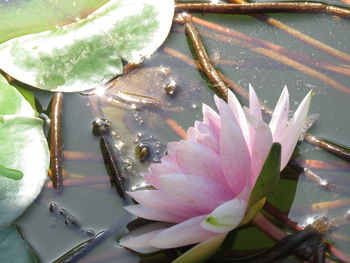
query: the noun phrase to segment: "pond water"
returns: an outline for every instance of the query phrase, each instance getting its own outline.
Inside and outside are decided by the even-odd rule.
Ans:
[[[92,122],[99,117],[106,117],[112,122],[114,141],[123,158],[125,172],[128,176],[126,187],[130,188],[141,181],[138,174],[165,152],[166,142],[179,140],[179,136],[169,125],[171,119],[186,129],[194,124],[195,120],[201,119],[201,106],[203,102],[214,107],[213,96],[214,92],[209,83],[197,69],[169,54],[169,50],[175,50],[193,59],[182,25],[174,24],[172,31],[163,46],[132,75],[117,80],[110,93],[114,95],[115,102],[108,101],[104,95],[98,97],[85,94],[64,94],[63,131],[64,151],[90,153],[94,155],[93,160],[64,160],[63,165],[67,178],[73,181],[66,184],[62,193],[58,194],[53,188],[45,187],[36,201],[15,223],[21,227],[24,237],[35,251],[42,262],[53,262],[74,247],[91,237],[86,231],[90,229],[96,233],[113,228],[114,234],[78,262],[124,262],[140,262],[139,256],[117,246],[117,239],[127,232],[126,224],[134,219],[123,210],[124,202],[110,185],[100,150],[99,137],[92,135]],[[319,118],[310,131],[315,136],[350,145],[349,106],[349,93],[342,92],[324,81],[311,76],[304,68],[293,68],[254,49],[206,36],[207,28],[198,26],[208,52],[215,64],[226,76],[246,90],[251,83],[261,100],[272,109],[275,105],[284,85],[288,86],[291,98],[291,107],[294,112],[298,104],[311,88],[315,91],[310,113],[320,113]],[[0,42],[27,32],[37,32],[72,20],[76,17],[85,15],[107,1],[76,1],[32,0],[6,1],[0,0]],[[349,208],[349,204],[336,209],[330,207],[311,212],[305,208],[314,203],[338,200],[349,200],[349,195],[324,190],[301,175],[299,180],[283,179],[275,189],[269,201],[284,211],[289,211],[289,218],[305,225],[313,216],[325,216],[330,218],[344,214]],[[255,38],[268,41],[311,58],[336,65],[348,73],[350,62],[342,61],[302,42],[253,17],[245,15],[213,15],[205,14],[197,17],[238,31]],[[350,54],[350,21],[327,15],[289,14],[271,14],[272,17],[344,53]],[[314,171],[332,182],[350,186],[350,169],[346,162],[303,141],[299,147],[300,152],[296,159],[301,163],[305,160],[319,160],[334,164],[332,170],[320,169]],[[252,227],[247,227],[239,232],[234,249],[245,250],[271,246],[274,242]],[[340,250],[350,253],[349,224],[327,237]],[[349,89],[349,74],[332,72],[316,66],[309,66],[330,78]],[[64,218],[58,213],[51,213],[48,208],[52,202],[65,209],[79,221],[79,228],[65,223]],[[141,143],[147,144],[151,152],[146,161],[142,162],[135,156],[135,147]],[[32,89],[44,110],[48,109],[52,94]],[[137,110],[132,108],[130,99],[139,99],[141,95],[152,101],[148,104],[136,102]],[[164,88],[173,81],[177,84],[173,95],[168,93]],[[101,104],[101,111],[94,111],[92,105],[97,99]],[[240,97],[242,104],[248,103],[244,98]],[[292,257],[288,262],[299,262]],[[336,1],[331,3],[346,5]]]

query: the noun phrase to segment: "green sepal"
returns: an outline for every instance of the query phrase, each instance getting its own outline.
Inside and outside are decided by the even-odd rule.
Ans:
[[[281,144],[277,143],[273,143],[259,176],[251,193],[248,208],[254,205],[269,194],[275,184],[279,178],[280,171],[281,157]]]

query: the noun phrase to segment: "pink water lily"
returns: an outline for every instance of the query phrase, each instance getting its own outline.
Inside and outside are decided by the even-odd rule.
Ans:
[[[215,96],[215,101],[219,114],[203,103],[203,121],[196,121],[193,127],[189,128],[187,132],[188,139],[177,142],[168,143],[168,154],[163,157],[161,164],[152,164],[147,173],[143,174],[145,180],[153,186],[156,190],[142,190],[127,193],[140,204],[124,207],[127,211],[139,217],[161,222],[148,225],[143,228],[131,232],[120,240],[121,245],[142,253],[199,243],[217,237],[223,238],[228,232],[237,227],[245,216],[250,195],[271,147],[273,142],[278,142],[282,145],[281,164],[281,170],[285,167],[293,152],[305,122],[311,100],[311,92],[307,94],[289,121],[289,96],[287,88],[283,90],[273,114],[269,125],[263,121],[259,102],[254,89],[250,86],[250,108],[242,107],[233,93],[228,92],[228,103]]]

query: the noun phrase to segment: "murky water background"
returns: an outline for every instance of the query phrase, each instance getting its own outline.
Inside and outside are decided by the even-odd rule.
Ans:
[[[138,181],[138,173],[147,168],[151,160],[141,163],[135,156],[135,147],[140,140],[151,144],[152,158],[164,152],[166,142],[180,139],[178,135],[166,124],[166,120],[171,119],[176,121],[185,129],[201,118],[201,107],[202,101],[214,107],[210,86],[196,69],[166,54],[162,48],[172,48],[192,57],[182,26],[174,24],[174,29],[160,50],[150,59],[143,64],[144,73],[137,74],[139,79],[131,84],[127,81],[117,84],[116,89],[155,98],[162,102],[161,106],[140,106],[139,110],[126,109],[131,105],[112,106],[104,102],[103,113],[113,123],[116,144],[121,151],[129,177],[129,185]],[[53,189],[45,188],[35,203],[15,223],[21,227],[25,238],[36,251],[42,262],[52,262],[78,244],[86,240],[88,236],[75,228],[67,226],[61,216],[49,212],[49,204],[54,203],[68,211],[78,219],[82,229],[91,229],[97,232],[106,230],[120,222],[120,231],[78,262],[139,262],[138,257],[117,246],[116,239],[126,232],[125,223],[133,219],[123,209],[123,203],[114,188],[106,180],[107,174],[103,161],[75,161],[65,160],[63,165],[68,177],[100,178],[101,184],[66,186],[63,193],[58,195]],[[222,72],[247,90],[249,82],[254,86],[260,99],[273,109],[284,85],[288,86],[291,97],[291,109],[295,110],[301,100],[312,87],[315,92],[310,113],[319,113],[320,117],[311,131],[316,136],[339,142],[345,145],[350,145],[349,108],[349,96],[301,72],[243,48],[203,37],[208,52]],[[3,33],[0,37],[1,42],[25,32],[35,32],[52,27],[62,22],[72,21],[76,16],[84,15],[105,2],[96,0],[82,1],[50,1],[46,0],[8,1],[0,0],[0,29]],[[92,123],[97,117],[91,110],[91,101],[89,96],[78,94],[64,94],[63,122],[64,150],[93,153],[100,156],[99,138],[92,135]],[[330,218],[344,213],[348,208],[324,210],[314,214],[300,213],[300,208],[316,202],[350,198],[338,193],[327,192],[301,177],[300,181],[282,180],[274,192],[272,203],[284,210],[290,208],[290,218],[303,224],[311,216],[322,215]],[[350,53],[350,21],[325,15],[278,14],[271,16],[345,53]],[[197,15],[201,18],[280,45],[288,49],[333,63],[342,63],[332,57],[306,45],[252,17],[236,15]],[[274,244],[252,227],[240,232],[235,249],[249,249],[268,246]],[[329,161],[341,161],[341,160],[304,142],[300,146],[300,154],[297,159],[313,159]],[[318,172],[337,182],[338,178],[350,185],[350,170]],[[44,110],[48,107],[52,95],[46,92],[34,91]],[[323,73],[349,88],[349,77],[324,71]],[[341,241],[330,237],[336,246],[344,251],[350,252],[350,241]],[[164,89],[170,78],[176,81],[176,92],[172,95],[167,95]],[[232,62],[238,59],[239,64],[224,65],[223,60]],[[350,234],[350,225],[341,229],[342,233]],[[252,244],[251,240],[253,235],[256,243]],[[158,76],[159,82],[154,79],[154,75]],[[160,75],[166,69],[165,76]]]

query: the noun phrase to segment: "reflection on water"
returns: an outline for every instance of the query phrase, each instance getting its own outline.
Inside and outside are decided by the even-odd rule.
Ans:
[[[166,151],[166,142],[179,140],[181,134],[175,122],[185,130],[201,117],[201,103],[206,103],[215,108],[212,96],[214,92],[211,86],[196,68],[161,49],[152,58],[126,76],[115,79],[110,88],[94,96],[71,94],[65,95],[63,123],[65,151],[86,152],[100,156],[99,139],[91,134],[93,120],[99,117],[106,117],[112,122],[114,143],[121,155],[127,177],[126,182],[127,189],[138,184],[144,187],[139,173],[146,170],[150,163],[157,162]],[[320,117],[311,131],[315,135],[350,145],[348,108],[350,96],[295,67],[293,68],[264,54],[268,51],[258,53],[252,48],[235,43],[233,36],[229,41],[209,37],[215,33],[199,25],[202,32],[210,32],[203,40],[217,68],[247,91],[248,83],[253,85],[262,101],[270,107],[274,106],[284,85],[287,84],[291,95],[291,107],[293,111],[311,87],[315,92],[310,113],[320,113]],[[84,229],[91,229],[97,232],[108,229],[126,215],[123,209],[124,204],[106,178],[107,174],[100,157],[91,161],[77,161],[66,159],[64,163],[66,178],[81,182],[75,184],[67,182],[63,195],[58,195],[50,188],[45,188],[37,201],[17,222],[22,228],[25,237],[35,249],[43,262],[51,262],[76,245],[86,240],[49,212],[49,204],[53,202],[75,215]],[[324,216],[328,218],[342,215],[350,208],[349,195],[327,190],[316,185],[302,174],[298,180],[291,176],[282,180],[273,191],[271,202],[284,211],[290,209],[289,216],[302,224],[315,216]],[[270,41],[306,56],[335,65],[345,71],[337,73],[314,66],[313,69],[345,86],[349,83],[348,65],[279,31],[250,16],[208,15],[199,18],[214,22],[262,40]],[[346,53],[350,53],[349,21],[322,15],[286,15],[272,15],[283,22],[301,31]],[[328,153],[304,143],[299,146],[298,164],[305,165],[306,160],[317,160],[333,166],[327,170],[324,164],[313,169],[318,175],[328,181],[350,187],[349,173],[350,169],[344,162]],[[123,228],[80,262],[138,262],[138,257],[123,249],[116,247],[115,237],[119,237],[127,230]],[[256,230],[249,228],[241,231],[234,248],[242,250],[262,247],[273,244]],[[193,58],[181,26],[175,25],[173,31],[164,45]],[[350,226],[346,225],[327,237],[338,247],[344,251],[350,251]],[[311,210],[307,207],[313,203],[333,201],[346,200],[342,203],[335,206],[319,206]],[[46,100],[52,95],[38,91],[38,98]],[[246,103],[246,99],[240,97],[241,102]],[[251,242],[254,237],[255,243]]]

